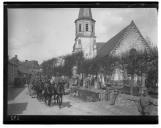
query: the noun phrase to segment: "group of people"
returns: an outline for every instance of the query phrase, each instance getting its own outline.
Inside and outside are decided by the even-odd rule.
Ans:
[[[90,74],[86,75],[78,74],[80,75],[73,76],[73,83],[71,83],[75,86],[81,86],[87,88],[92,88],[101,89],[106,87],[106,84],[108,80],[107,76],[105,76],[102,74],[96,75],[98,76]]]
[[[98,74],[97,76],[95,75],[90,75],[90,74],[85,78],[84,85],[87,89],[88,88],[94,87],[96,89],[105,89],[106,87],[106,83],[107,85],[108,80],[107,76],[106,76],[102,74]]]
[[[59,105],[60,109],[61,108],[63,97],[63,96],[65,93],[65,85],[70,83],[68,82],[70,81],[65,80],[64,77],[60,76],[53,76],[50,78],[46,76],[40,75],[34,75],[36,76],[32,76],[28,85],[29,92],[30,96],[35,97],[40,101],[44,101],[47,105],[51,106],[52,104],[53,99],[54,101],[54,103]],[[147,89],[144,89],[143,93],[142,94],[139,99],[140,100],[135,101],[136,104],[139,112],[140,112],[141,115],[150,115],[151,112],[154,105],[156,106],[157,105],[153,102],[152,98],[149,97]],[[96,88],[95,86],[96,83],[98,88],[104,87],[100,84],[103,84],[101,80],[101,77],[97,77],[88,75],[89,76],[83,78],[79,76],[80,77],[75,77],[73,82],[74,86],[85,86],[86,88],[90,88],[90,86],[92,86]],[[99,84],[101,85],[99,86],[98,86]],[[107,91],[107,88],[106,89]],[[118,96],[118,93],[117,94]]]
[[[137,104],[135,104],[137,108],[139,113],[141,114],[139,115],[151,115],[155,106],[157,106],[157,104],[149,94],[148,88],[144,87],[140,95],[139,99],[135,100],[132,100]],[[106,85],[107,80],[106,79],[102,79],[102,76],[101,75],[96,77],[97,76],[89,75],[86,77],[84,77],[84,79],[81,85],[87,88],[89,88],[93,87],[98,89],[102,88],[106,88],[107,94],[109,90],[109,89]],[[113,97],[110,104],[113,105],[114,105],[116,98],[119,94],[119,90],[117,88],[113,90],[113,94],[112,97]],[[77,81],[81,81],[81,78],[80,80],[78,76]],[[78,83],[80,82],[77,82],[77,85],[79,85]]]
[[[30,80],[30,83],[28,85],[29,95],[33,97],[33,98],[36,97],[39,101],[43,101],[49,106],[53,105],[52,104],[52,100],[54,100],[54,103],[58,104],[60,108],[61,108],[63,96],[64,94],[64,89],[65,81],[61,76],[53,77],[49,79],[47,76],[39,75],[33,75]]]

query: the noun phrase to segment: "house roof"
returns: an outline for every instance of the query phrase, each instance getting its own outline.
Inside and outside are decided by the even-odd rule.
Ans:
[[[18,67],[18,69],[21,73],[32,74],[33,70],[39,69],[39,65],[38,65],[37,61],[24,61],[26,62],[22,62]]]
[[[104,42],[96,42],[96,45],[97,51],[106,43]]]
[[[19,65],[18,70],[19,72],[27,74],[32,74],[32,70],[27,67],[23,65]]]
[[[141,36],[142,40],[143,43],[148,47],[149,47],[146,41],[138,29],[133,20],[130,24],[123,29],[117,34],[108,41],[98,50],[97,55],[99,57],[103,57],[109,55],[113,49],[117,47],[119,44],[120,46],[120,44],[122,40],[129,31],[131,28],[136,30],[139,35]]]

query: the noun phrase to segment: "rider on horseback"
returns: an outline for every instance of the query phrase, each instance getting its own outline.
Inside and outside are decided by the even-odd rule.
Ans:
[[[58,81],[57,90],[56,88],[57,92],[57,101],[59,105],[59,108],[61,108],[63,96],[64,92],[64,88],[65,82],[64,77],[59,77]]]

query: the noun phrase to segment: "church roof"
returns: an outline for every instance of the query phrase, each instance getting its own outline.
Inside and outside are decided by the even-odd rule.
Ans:
[[[78,19],[88,19],[93,20],[92,15],[91,8],[80,8],[79,13]]]
[[[129,31],[130,30],[134,29],[141,37],[142,39],[142,41],[148,48],[149,46],[144,38],[138,29],[133,20],[128,26],[123,29],[117,34],[108,41],[98,50],[97,55],[99,57],[103,57],[109,55],[113,49],[117,47],[121,43],[122,39],[124,39],[125,36]]]
[[[96,45],[97,51],[106,43],[104,42],[96,42]]]

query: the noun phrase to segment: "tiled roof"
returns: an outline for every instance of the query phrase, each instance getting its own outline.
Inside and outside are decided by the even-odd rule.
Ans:
[[[117,47],[120,43],[121,41],[131,28],[135,29],[139,34],[141,36],[143,44],[144,43],[148,48],[148,45],[144,38],[141,34],[134,22],[133,20],[131,23],[117,34],[104,44],[103,47],[100,48],[97,52],[97,56],[99,57],[103,57],[109,55],[111,51]]]

